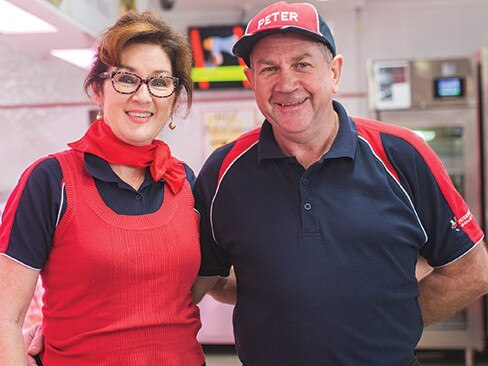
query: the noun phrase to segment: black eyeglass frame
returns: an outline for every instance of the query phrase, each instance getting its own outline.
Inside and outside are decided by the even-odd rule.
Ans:
[[[179,84],[179,79],[176,77],[168,75],[163,75],[150,77],[146,78],[142,78],[136,74],[124,71],[119,71],[115,70],[111,72],[107,71],[100,74],[99,73],[99,77],[103,79],[110,78],[113,89],[118,93],[128,95],[136,93],[140,88],[142,84],[146,84],[148,88],[149,93],[153,96],[159,98],[167,98],[174,94]],[[118,74],[122,74],[134,76],[140,80],[139,84],[133,92],[122,92],[116,89],[114,81],[114,77]],[[150,80],[161,78],[171,79],[174,87],[172,92],[166,96],[160,96],[153,93],[149,84]]]

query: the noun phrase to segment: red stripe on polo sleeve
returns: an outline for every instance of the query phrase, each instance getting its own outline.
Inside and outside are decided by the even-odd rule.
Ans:
[[[244,152],[255,143],[258,141],[260,133],[261,127],[259,127],[246,133],[237,138],[235,143],[224,159],[220,168],[217,182],[217,186],[219,185],[222,178],[225,173],[232,163]]]
[[[430,147],[417,135],[412,131],[406,128],[377,121],[354,117],[354,120],[358,127],[358,131],[361,134],[368,130],[373,130],[379,133],[386,133],[403,139],[413,146],[422,157],[429,168],[441,191],[448,204],[455,216],[457,225],[465,232],[473,243],[477,243],[482,240],[484,235],[461,195],[456,190],[451,180],[440,159]],[[385,155],[384,163],[391,165]],[[380,140],[375,140],[377,145],[382,145]]]

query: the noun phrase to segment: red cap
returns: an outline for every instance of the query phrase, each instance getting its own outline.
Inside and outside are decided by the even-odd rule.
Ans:
[[[299,3],[289,4],[283,1],[279,1],[265,8],[249,21],[245,33],[235,44],[233,48],[233,53],[237,56],[242,57],[248,66],[250,66],[249,56],[255,43],[262,38],[271,34],[282,32],[291,32],[300,33],[311,37],[325,44],[330,50],[334,56],[336,55],[335,42],[329,27],[313,5],[306,3]]]

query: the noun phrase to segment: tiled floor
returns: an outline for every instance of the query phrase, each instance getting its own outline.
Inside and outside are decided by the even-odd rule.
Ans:
[[[462,351],[422,351],[417,351],[418,358],[422,365],[431,366],[465,366],[465,353]],[[475,352],[473,356],[473,366],[488,366],[488,354],[485,350],[483,353]]]
[[[242,366],[238,359],[236,355],[234,347],[230,346],[205,345],[203,346],[206,357],[206,366]]]
[[[419,360],[423,366],[465,366],[464,357],[464,352],[458,351],[423,351],[417,352]],[[207,366],[241,366],[241,364],[236,357],[234,347],[230,346],[213,346],[204,346]],[[474,366],[488,366],[488,351],[483,353],[475,353],[474,358]]]

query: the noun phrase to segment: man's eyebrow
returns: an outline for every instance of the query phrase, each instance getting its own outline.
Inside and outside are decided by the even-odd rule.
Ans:
[[[309,53],[303,53],[305,54],[298,55],[294,57],[292,57],[292,61],[296,62],[299,61],[303,60],[304,59],[310,58],[313,56]]]
[[[292,62],[296,62],[301,61],[308,58],[311,58],[312,56],[311,54],[307,52],[293,57],[291,58]],[[262,58],[254,61],[257,64],[272,65],[276,63],[273,60],[264,58]]]

